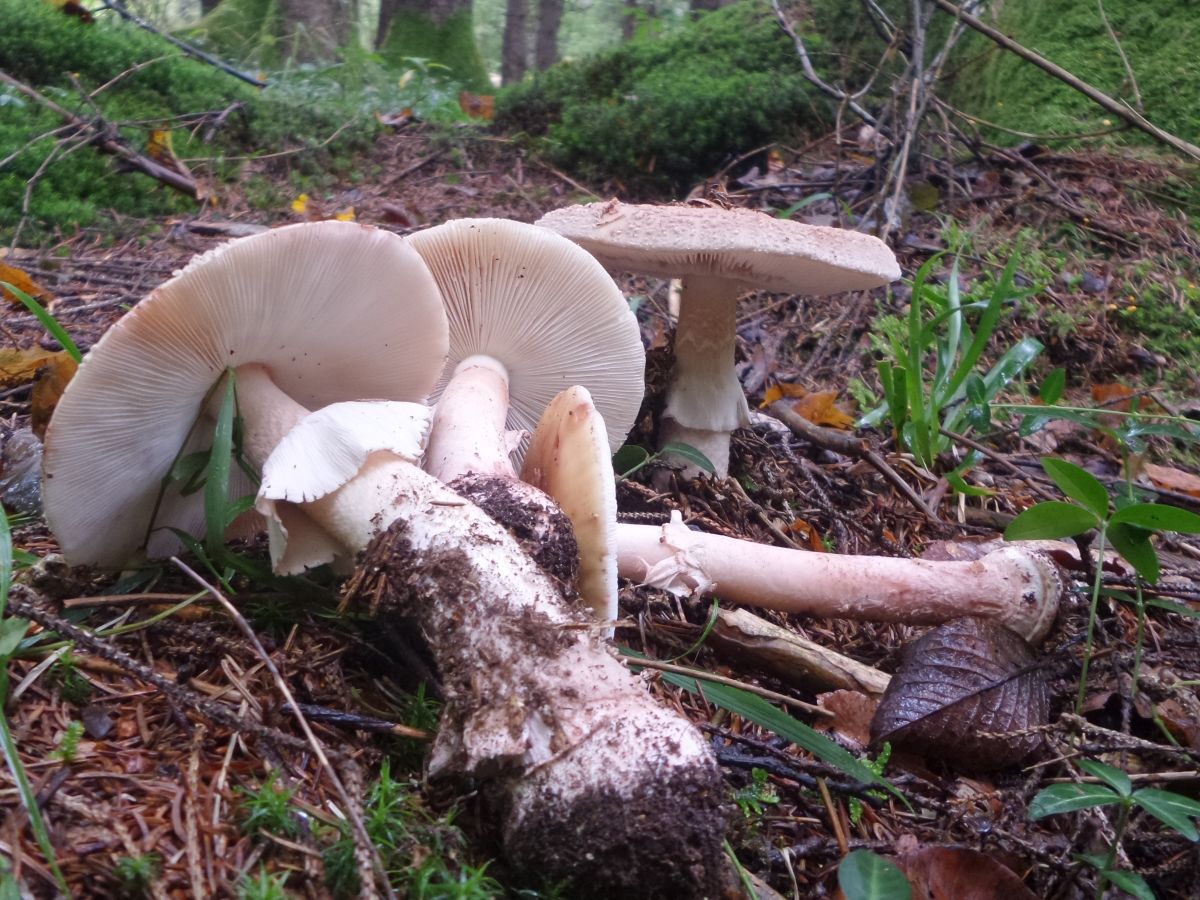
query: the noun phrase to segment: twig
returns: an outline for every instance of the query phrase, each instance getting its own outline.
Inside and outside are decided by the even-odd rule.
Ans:
[[[360,852],[368,852],[376,875],[388,898],[394,897],[384,864],[368,833],[361,815],[360,805],[349,794],[327,756],[323,746],[311,729],[308,722],[275,664],[244,617],[223,594],[177,557],[171,557],[171,562],[211,595],[234,620],[239,629],[254,648],[275,682],[277,688],[286,701],[325,773],[344,806],[345,812]]]
[[[1107,33],[1113,42],[1114,46],[1122,61],[1134,96],[1135,106],[1140,112],[1143,108],[1143,101],[1135,74],[1121,42],[1111,25],[1104,7],[1103,0],[1097,0],[1098,11]]]
[[[625,660],[629,666],[648,668],[687,676],[704,681],[708,681],[733,687],[824,717],[831,717],[835,715],[832,711],[761,687],[693,668],[637,657],[630,657]]]
[[[930,0],[942,10],[957,17],[973,29],[984,35],[1005,49],[1033,64],[1067,84],[1109,112],[1193,159],[1200,160],[1200,148],[1153,124],[1127,104],[1115,100],[1061,67],[1022,45],[946,0]]]
[[[213,66],[247,83],[260,88],[267,87],[267,82],[242,72],[200,49],[171,35],[160,30],[154,25],[132,13],[118,0],[105,0],[104,7],[117,13],[120,17],[161,38],[182,50],[186,55]]]
[[[942,520],[915,491],[884,459],[868,447],[865,442],[851,434],[846,434],[815,425],[797,413],[783,400],[773,402],[767,409],[767,413],[786,424],[796,435],[822,448],[864,460],[874,467],[881,475],[895,487],[932,522],[942,525]]]
[[[985,445],[966,436],[939,427],[941,434],[978,452],[1002,466],[1028,483],[1031,489],[1044,500],[1051,501],[1057,501],[1059,497],[1043,487],[1037,482],[1029,479],[1027,473],[1009,460]]]

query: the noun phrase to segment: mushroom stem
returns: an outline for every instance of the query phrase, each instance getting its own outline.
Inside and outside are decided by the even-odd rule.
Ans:
[[[242,420],[243,434],[243,450],[248,460],[260,471],[271,452],[291,429],[310,411],[294,400],[277,386],[266,366],[258,364],[244,364],[235,370],[235,379],[238,413]],[[215,417],[224,392],[220,389],[213,391],[207,412]]]
[[[674,374],[667,395],[661,443],[673,440],[690,444],[710,458],[719,478],[728,474],[729,432],[749,423],[748,404],[734,368],[736,344],[736,298],[741,288],[739,281],[713,276],[694,276],[683,279],[683,299],[674,342]],[[693,466],[685,470],[695,475],[700,471]]]
[[[465,359],[457,366],[438,403],[426,452],[426,470],[445,483],[468,474],[494,475],[515,480],[516,476],[505,440],[505,425],[509,409],[508,372],[503,364],[489,356],[475,355]]]
[[[1047,556],[1018,547],[1006,547],[971,562],[937,561],[817,553],[780,548],[689,530],[676,513],[664,526],[618,525],[618,574],[680,594],[719,594],[739,603],[810,615],[929,625],[968,615],[995,618],[1031,641],[1042,638],[1054,621],[1063,584],[1056,566]]]
[[[402,483],[394,485],[392,509],[400,518],[367,549],[347,593],[370,602],[374,612],[413,615],[427,636],[441,672],[446,699],[428,767],[431,776],[466,778],[499,806],[506,855],[516,867],[545,881],[571,880],[572,896],[679,897],[716,896],[724,826],[722,779],[703,737],[683,718],[654,702],[637,680],[585,627],[586,613],[568,607],[558,586],[529,559],[506,529],[427,474],[405,464]]]

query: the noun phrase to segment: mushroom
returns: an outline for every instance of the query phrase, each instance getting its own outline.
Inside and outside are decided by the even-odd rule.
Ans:
[[[674,344],[675,366],[660,429],[660,444],[678,440],[699,449],[713,464],[718,477],[728,473],[730,431],[748,424],[748,405],[733,367],[736,346],[736,301],[745,288],[818,295],[875,287],[899,278],[900,272],[892,251],[879,239],[853,231],[801,224],[749,210],[711,207],[634,205],[612,201],[563,208],[546,214],[536,223],[582,245],[608,269],[666,277],[683,276],[683,294]]]
[[[1007,545],[974,561],[934,561],[821,553],[776,547],[690,530],[676,511],[662,527],[616,523],[612,458],[592,435],[602,431],[598,413],[583,393],[575,389],[558,397],[542,417],[521,476],[543,488],[559,503],[574,525],[581,555],[581,595],[604,620],[616,618],[617,575],[683,596],[717,594],[740,603],[807,615],[920,624],[940,623],[967,615],[997,619],[1030,641],[1041,639],[1053,624],[1064,585],[1056,563],[1036,546]],[[609,568],[615,553],[616,571]]]
[[[504,440],[505,431],[530,432],[553,397],[572,384],[586,387],[604,416],[611,450],[619,447],[637,415],[644,388],[644,353],[636,320],[616,284],[594,258],[554,233],[525,224],[496,219],[462,219],[414,234],[410,239],[431,270],[444,299],[450,328],[450,354],[445,374],[435,393],[437,408],[426,456],[426,469],[447,482],[469,473],[482,473],[484,464],[502,469],[491,473],[516,478],[507,451],[522,455],[529,436],[520,433],[498,453],[497,438]]]
[[[434,386],[447,352],[446,322],[439,292],[422,260],[403,238],[368,226],[332,221],[288,226],[226,243],[200,256],[145,298],[95,344],[61,399],[47,431],[43,468],[46,518],[70,562],[118,567],[132,561],[143,547],[150,556],[169,555],[180,545],[171,529],[203,534],[203,497],[163,483],[180,453],[203,449],[214,386],[233,369],[247,459],[260,467],[280,440],[313,407],[366,398],[421,402]],[[230,492],[235,496],[254,492],[254,485],[234,466]]]

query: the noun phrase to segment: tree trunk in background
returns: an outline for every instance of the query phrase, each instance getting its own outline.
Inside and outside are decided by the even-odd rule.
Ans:
[[[633,37],[640,19],[638,12],[640,8],[637,0],[624,0],[623,5],[623,11],[621,21],[622,39],[627,42]]]
[[[211,12],[216,8],[220,1],[221,0],[200,0],[201,15],[205,15]]]
[[[690,7],[693,12],[712,11],[722,8],[731,4],[735,0],[691,0]]]
[[[285,58],[300,62],[325,61],[336,58],[339,47],[346,43],[353,19],[350,14],[351,4],[346,0],[279,0],[279,8],[283,21],[285,44],[289,49]]]
[[[538,0],[538,15],[535,52],[535,65],[538,70],[544,70],[555,64],[559,60],[558,41],[558,34],[564,7],[564,0]]]
[[[466,89],[473,91],[488,91],[491,86],[474,38],[472,19],[472,0],[381,0],[376,44],[383,58],[393,65],[403,65],[406,58],[426,59],[448,67],[453,78]]]
[[[528,67],[528,36],[527,32],[528,0],[506,0],[506,14],[502,53],[502,84],[507,85],[520,81]]]

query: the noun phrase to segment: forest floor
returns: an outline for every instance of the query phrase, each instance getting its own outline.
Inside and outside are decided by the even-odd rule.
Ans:
[[[14,546],[44,560],[17,573],[58,615],[105,636],[67,646],[43,638],[11,661],[9,720],[73,896],[271,896],[271,883],[299,896],[354,895],[355,867],[336,798],[259,654],[225,613],[170,564],[132,582],[53,564],[54,539],[35,518],[14,528]],[[1140,873],[1160,897],[1200,897],[1196,844],[1143,811],[1121,821],[1112,807],[1029,820],[1029,802],[1047,785],[1081,778],[1073,759],[1102,760],[1146,784],[1194,796],[1200,788],[1200,539],[1173,535],[1156,543],[1163,570],[1156,595],[1179,605],[1148,608],[1140,661],[1136,607],[1101,597],[1082,716],[1074,715],[1091,595],[1092,555],[1067,542],[1055,548],[1070,583],[1058,620],[1036,655],[1050,691],[1048,725],[1029,724],[1036,748],[1025,763],[985,772],[961,751],[892,753],[882,773],[910,799],[911,807],[857,784],[799,747],[655,676],[652,690],[710,733],[736,802],[730,845],[745,869],[785,897],[833,896],[838,862],[853,848],[897,855],[945,897],[1082,897],[1094,893],[1096,875],[1076,854],[1105,852],[1123,826],[1113,869]],[[1043,150],[1029,154],[997,152],[960,166],[955,181],[938,181],[934,212],[913,211],[895,241],[906,279],[937,252],[956,252],[964,299],[983,298],[1013,252],[1026,297],[1007,305],[990,357],[1030,335],[1047,347],[1023,395],[1016,384],[1005,398],[1024,403],[1056,366],[1066,368],[1065,406],[1194,415],[1199,369],[1186,355],[1200,269],[1200,242],[1185,220],[1146,199],[1174,176],[1158,161]],[[988,495],[955,495],[942,475],[919,465],[882,429],[858,432],[936,516],[917,507],[865,457],[818,448],[764,413],[735,435],[730,479],[663,480],[652,463],[619,483],[620,512],[630,521],[663,521],[675,509],[697,528],[765,543],[841,553],[968,558],[995,544],[1016,513],[1058,491],[1037,462],[1048,454],[1080,465],[1116,491],[1130,479],[1145,498],[1200,512],[1200,477],[1192,444],[1162,436],[1103,431],[1063,416],[1028,437],[1000,424],[977,438],[985,450],[970,476]],[[464,215],[532,220],[558,206],[607,197],[611,186],[584,187],[501,138],[431,136],[415,127],[379,140],[375,161],[386,173],[376,184],[332,189],[298,210],[257,210],[232,186],[214,209],[168,222],[134,222],[4,257],[50,291],[54,316],[85,351],[126,309],[188,259],[243,229],[354,211],[357,220],[405,232]],[[436,726],[436,676],[394,659],[408,639],[335,614],[336,586],[305,599],[247,583],[236,599],[310,717],[343,778],[363,795],[389,757],[390,808],[376,793],[367,806],[393,814],[392,857],[401,894],[430,897],[517,896],[472,798],[435,793],[421,783],[422,735],[372,734],[364,715],[426,731]],[[901,324],[912,290],[900,283],[891,290],[814,299],[748,294],[739,309],[739,375],[754,409],[774,384],[832,393],[820,419],[831,427],[853,410],[852,381],[873,381],[880,336]],[[777,649],[712,625],[714,606],[623,583],[619,644],[826,708],[826,713],[789,705],[789,713],[862,755],[876,694],[832,690],[823,677],[779,667]],[[871,162],[827,142],[761,156],[758,171],[726,173],[715,201],[778,210],[824,191],[795,216],[828,223],[866,194]],[[889,674],[924,627],[846,622],[756,610],[760,618]],[[651,351],[647,405],[630,442],[651,448],[671,335],[666,282],[622,277]],[[0,772],[0,850],[34,896],[52,896],[52,877],[7,768]],[[57,349],[33,317],[7,309],[0,345]],[[29,423],[32,401],[27,383],[0,392],[6,439]],[[170,696],[147,683],[111,647],[180,685]],[[1106,587],[1134,592],[1132,569],[1112,558],[1102,571]],[[950,256],[934,264],[938,283],[950,278]],[[536,885],[519,896],[556,896],[552,888]]]

